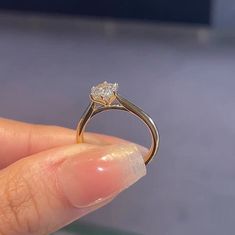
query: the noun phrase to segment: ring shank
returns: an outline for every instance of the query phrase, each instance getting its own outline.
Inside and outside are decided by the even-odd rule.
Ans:
[[[142,110],[138,107],[133,104],[129,101],[119,95],[116,95],[116,99],[118,100],[121,105],[117,105],[101,106],[97,108],[95,103],[96,102],[92,101],[91,102],[86,110],[82,116],[82,117],[78,124],[77,129],[77,138],[76,136],[77,143],[81,143],[84,142],[83,134],[85,130],[86,126],[90,119],[100,112],[107,111],[111,109],[120,110],[129,112],[133,114],[146,124],[151,134],[151,135],[152,142],[149,151],[145,157],[144,155],[144,160],[146,165],[150,162],[156,153],[157,153],[159,144],[159,136],[158,131],[155,124],[148,114],[147,114]]]

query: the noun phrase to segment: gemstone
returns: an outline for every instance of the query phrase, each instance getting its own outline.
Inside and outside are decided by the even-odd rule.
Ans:
[[[115,99],[115,95],[117,92],[118,88],[118,84],[116,83],[109,83],[106,81],[102,83],[101,83],[96,86],[93,86],[91,89],[91,96],[93,100],[99,102],[97,103],[107,104],[111,104],[114,99]]]

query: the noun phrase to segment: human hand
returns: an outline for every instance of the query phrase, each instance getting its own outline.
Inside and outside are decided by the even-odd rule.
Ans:
[[[80,144],[76,144],[75,139],[75,131],[61,127],[36,125],[28,124],[5,119],[0,119],[0,235],[35,235],[48,234],[55,231],[69,223],[101,207],[109,202],[122,191],[134,183],[139,179],[146,174],[146,170],[142,155],[146,153],[146,149],[118,138],[91,133],[85,133],[85,143]]]

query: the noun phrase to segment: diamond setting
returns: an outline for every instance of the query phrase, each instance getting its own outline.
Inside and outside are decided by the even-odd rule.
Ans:
[[[118,84],[116,83],[109,83],[106,81],[102,83],[101,83],[96,86],[93,86],[91,89],[91,93],[90,95],[92,100],[98,103],[106,105],[109,105],[115,100],[118,88]]]

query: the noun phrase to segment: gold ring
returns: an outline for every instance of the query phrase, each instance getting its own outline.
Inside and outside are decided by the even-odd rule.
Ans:
[[[133,104],[129,101],[118,94],[118,83],[109,83],[105,81],[105,82],[92,87],[90,97],[90,103],[81,118],[78,124],[77,129],[77,135],[76,137],[77,143],[84,143],[83,133],[87,124],[92,117],[101,112],[106,111],[111,109],[120,110],[126,111],[135,115],[147,125],[151,134],[152,142],[150,149],[146,156],[144,156],[144,160],[146,165],[150,162],[157,152],[159,145],[159,136],[157,128],[155,124],[148,114],[147,114],[142,110],[138,107]]]

